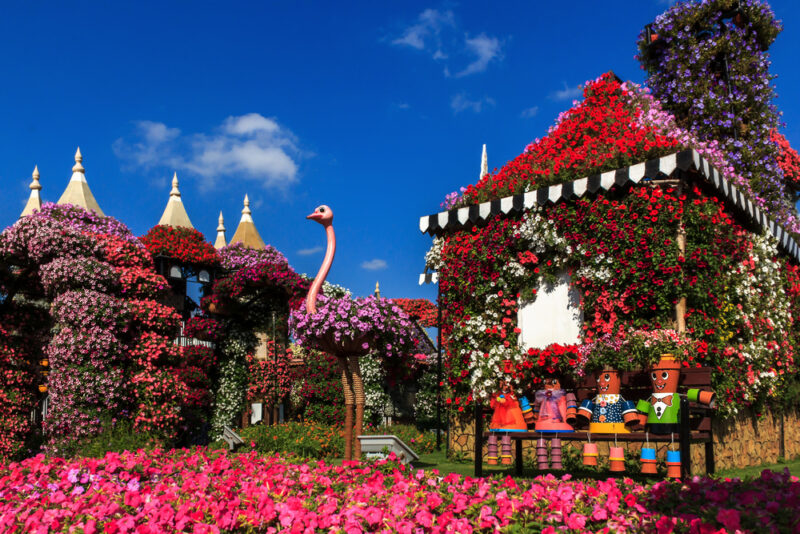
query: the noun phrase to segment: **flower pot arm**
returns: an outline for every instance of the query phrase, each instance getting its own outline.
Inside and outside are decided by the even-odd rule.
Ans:
[[[571,391],[565,395],[566,401],[566,414],[564,418],[565,421],[571,424],[574,424],[576,420],[578,406],[576,397]]]
[[[576,426],[583,427],[587,425],[591,420],[593,413],[595,409],[595,403],[589,399],[585,399],[581,404],[577,411],[576,418]]]
[[[710,408],[714,408],[716,403],[715,400],[715,394],[713,391],[696,389],[688,389],[687,396],[688,400],[694,402],[706,405]]]

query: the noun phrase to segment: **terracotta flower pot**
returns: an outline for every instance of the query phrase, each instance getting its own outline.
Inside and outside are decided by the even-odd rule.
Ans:
[[[584,443],[583,450],[583,465],[592,466],[596,466],[598,461],[598,451],[596,443]]]
[[[641,462],[641,474],[657,474],[656,459],[656,449],[647,447],[642,447],[640,460]]]
[[[625,472],[624,451],[623,447],[610,447],[609,451],[610,471],[615,472]]]
[[[42,393],[43,393],[47,392],[48,388],[48,386],[43,384],[41,384],[38,386],[38,390]]]
[[[681,474],[681,460],[680,451],[667,451],[667,477],[672,478],[680,478]]]
[[[222,306],[212,302],[208,306],[208,311],[213,314],[222,315],[228,315],[229,311]]]

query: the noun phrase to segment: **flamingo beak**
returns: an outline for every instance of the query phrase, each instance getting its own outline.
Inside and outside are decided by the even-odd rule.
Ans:
[[[317,220],[321,218],[322,214],[319,213],[315,211],[315,212],[312,213],[306,216],[306,219],[311,220]]]

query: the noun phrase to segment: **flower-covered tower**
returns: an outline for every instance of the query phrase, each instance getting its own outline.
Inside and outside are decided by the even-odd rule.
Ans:
[[[79,147],[75,155],[75,164],[72,169],[73,173],[67,187],[59,199],[57,204],[61,205],[68,204],[79,206],[98,215],[103,216],[104,214],[96,200],[88,184],[85,174],[85,170],[82,164],[82,157]]]
[[[776,160],[779,149],[771,134],[780,124],[780,115],[773,101],[776,95],[769,69],[770,63],[768,49],[783,28],[768,5],[760,0],[706,0],[702,2],[679,2],[655,19],[641,34],[639,40],[639,59],[649,75],[647,82],[654,95],[675,118],[679,126],[693,133],[701,140],[715,143],[717,148],[725,153],[733,171],[741,176],[781,222],[787,222],[783,214],[794,209],[794,183],[786,180]],[[795,225],[793,231],[797,232],[800,227]]]

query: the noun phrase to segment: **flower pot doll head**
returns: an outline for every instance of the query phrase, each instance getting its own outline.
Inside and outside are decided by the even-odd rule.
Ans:
[[[633,402],[625,400],[620,394],[621,386],[621,374],[618,370],[602,369],[594,373],[596,381],[597,395],[592,399],[587,399],[582,402],[577,414],[577,426],[584,426],[588,423],[590,432],[605,433],[628,433],[629,431],[626,425],[633,425],[638,423],[636,408]]]

